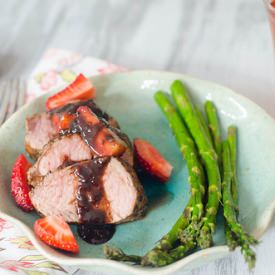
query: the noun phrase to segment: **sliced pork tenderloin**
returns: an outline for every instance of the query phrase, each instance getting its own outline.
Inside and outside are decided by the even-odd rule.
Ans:
[[[81,113],[77,121],[77,127],[81,127],[81,131],[77,131],[77,133],[60,136],[57,137],[51,141],[44,147],[42,152],[34,165],[28,170],[28,181],[30,185],[35,185],[40,178],[52,172],[61,167],[64,167],[76,162],[87,160],[99,156],[122,156],[125,152],[127,148],[127,144],[113,131],[105,126],[98,118],[97,116],[88,109],[85,109],[85,114]],[[131,161],[131,152],[129,148],[127,153],[123,156],[126,161]],[[93,125],[91,125],[91,121],[93,121]]]
[[[74,134],[59,136],[51,141],[44,147],[43,151],[35,163],[28,171],[27,175],[29,184],[35,186],[39,178],[45,176],[49,173],[53,172],[58,168],[67,166],[73,163],[81,161],[88,160],[92,158],[93,154],[89,147],[86,143],[78,133]]]
[[[25,146],[26,150],[31,157],[35,160],[40,154],[44,146],[59,133],[59,129],[56,125],[62,118],[65,114],[74,115],[79,106],[86,106],[92,110],[99,118],[109,123],[112,127],[119,128],[118,122],[112,117],[98,107],[92,99],[87,101],[80,101],[73,104],[69,104],[61,108],[55,109],[49,112],[45,112],[38,114],[26,119],[26,127]]]
[[[113,224],[121,223],[138,219],[143,216],[147,203],[147,199],[144,190],[137,177],[135,172],[131,166],[122,160],[114,157],[101,157],[95,159],[75,164],[65,168],[57,170],[41,179],[39,183],[31,190],[30,195],[31,200],[37,212],[44,216],[54,215],[63,217],[67,222],[74,223]]]

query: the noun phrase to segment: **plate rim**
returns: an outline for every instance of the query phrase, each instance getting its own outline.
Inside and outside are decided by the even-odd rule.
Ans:
[[[131,272],[131,274],[153,274],[158,273],[165,274],[169,274],[185,267],[189,263],[198,258],[204,256],[215,255],[217,259],[229,254],[230,253],[229,248],[225,245],[215,246],[195,252],[174,263],[164,267],[158,268],[137,267],[128,264],[115,261],[109,259],[81,258],[74,258],[64,255],[62,257],[53,255],[42,247],[45,246],[35,235],[34,232],[30,229],[22,222],[11,216],[4,213],[0,210],[0,217],[17,225],[27,236],[31,241],[37,250],[43,255],[49,259],[62,265],[73,266],[78,266],[84,268],[98,267],[113,268],[125,272]],[[89,77],[92,81],[101,78],[113,78],[128,75],[142,75],[150,77],[154,77],[160,79],[160,75],[173,77],[174,79],[181,78],[189,79],[191,81],[198,81],[207,85],[211,85],[226,91],[230,94],[241,98],[270,119],[271,119],[275,127],[275,120],[272,116],[268,114],[266,110],[250,99],[245,96],[238,93],[227,87],[212,81],[205,80],[185,74],[173,72],[153,70],[137,70],[132,71],[100,75]],[[252,232],[255,237],[261,238],[270,225],[273,216],[275,212],[275,198],[273,200],[263,213],[259,223],[259,229]],[[26,104],[11,116],[6,122],[1,125],[0,130],[4,127],[8,121],[12,120],[17,113],[19,111],[27,109],[35,102],[46,96],[46,94],[43,94]],[[209,262],[213,260],[210,258]]]

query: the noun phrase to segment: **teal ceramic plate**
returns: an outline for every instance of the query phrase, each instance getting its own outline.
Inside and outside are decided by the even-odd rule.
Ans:
[[[149,210],[145,218],[139,221],[117,226],[117,231],[110,244],[120,247],[128,253],[138,254],[142,255],[152,247],[171,227],[183,210],[189,197],[186,166],[178,149],[167,123],[153,100],[153,95],[156,90],[168,91],[172,80],[181,79],[188,87],[195,101],[201,105],[207,98],[213,100],[218,108],[224,132],[228,125],[233,123],[237,125],[239,130],[238,167],[239,177],[240,219],[245,228],[259,238],[265,231],[271,219],[275,206],[275,122],[262,109],[247,99],[222,86],[179,74],[149,71],[138,71],[127,73],[99,76],[91,79],[97,89],[97,103],[105,110],[118,119],[122,128],[131,138],[140,137],[150,140],[174,166],[174,171],[171,179],[167,186],[163,186],[148,182],[145,185],[150,202]],[[33,234],[33,223],[39,217],[34,213],[26,214],[16,207],[10,195],[9,182],[13,163],[18,154],[24,151],[24,121],[26,117],[43,110],[45,101],[47,96],[42,96],[21,109],[8,120],[0,129],[1,182],[0,187],[0,216],[15,223],[20,226],[40,252],[52,260],[65,265],[75,265],[97,271],[103,271],[120,274],[124,273],[137,274],[167,274],[180,269],[184,270],[193,268],[230,253],[224,243],[222,220],[219,216],[214,247],[193,254],[169,266],[155,269],[129,265],[105,259],[102,253],[102,246],[92,246],[78,238],[81,251],[79,255],[68,255],[55,250],[45,245]]]

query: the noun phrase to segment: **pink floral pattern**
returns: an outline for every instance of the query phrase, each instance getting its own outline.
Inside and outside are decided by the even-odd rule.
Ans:
[[[40,82],[40,88],[43,90],[48,90],[52,87],[57,83],[57,72],[53,70],[51,70],[42,75]]]
[[[29,80],[26,95],[26,103],[32,100],[36,97],[46,92],[56,91],[61,87],[73,81],[79,73],[83,73],[86,77],[90,77],[94,75],[126,71],[126,69],[108,62],[94,58],[80,55],[81,54],[59,49],[49,49],[44,55],[32,73]],[[0,242],[0,274],[12,274],[15,272],[22,274],[33,275],[62,274],[67,273],[71,274],[76,272],[77,267],[62,267],[56,263],[47,260],[44,256],[40,255],[29,239],[25,236],[22,236],[22,232],[11,223],[0,218],[0,231],[1,235]]]
[[[50,274],[50,273],[41,270],[55,270],[59,271],[63,273],[68,273],[64,268],[59,265],[48,260],[44,257],[40,255],[33,255],[31,256],[26,256],[18,260],[7,260],[0,262],[0,267],[7,270],[17,272],[23,271],[26,274],[30,274],[28,275],[35,274],[45,274],[43,275]]]
[[[28,84],[27,95],[27,102],[40,95],[46,92],[56,91],[61,87],[73,81],[76,76],[80,73],[83,73],[86,77],[90,77],[95,75],[119,72],[123,72],[127,70],[122,67],[118,66],[106,61],[86,56],[82,56],[77,53],[73,53],[65,50],[53,49],[49,49],[44,55],[41,61],[34,70],[31,76],[30,80]]]

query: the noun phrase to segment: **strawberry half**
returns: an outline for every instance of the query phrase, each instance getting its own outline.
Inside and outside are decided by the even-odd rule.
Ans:
[[[17,205],[24,211],[28,212],[32,210],[33,210],[33,206],[29,197],[29,187],[27,183],[27,172],[31,165],[23,154],[20,154],[17,158],[14,164],[12,171],[11,182],[10,186],[12,195]]]
[[[47,110],[51,110],[56,108],[61,107],[69,103],[72,103],[76,101],[82,100],[86,100],[90,99],[95,98],[96,92],[95,86],[94,88],[92,84],[83,74],[80,74],[70,85],[61,91],[54,95],[48,98],[46,102],[46,106]]]
[[[172,166],[160,153],[156,148],[147,141],[146,140],[138,138],[134,140],[134,146],[136,158],[139,166],[148,174],[159,180],[160,182],[165,183],[168,181],[171,175],[173,167]]]
[[[36,234],[42,241],[51,246],[56,248],[75,253],[79,253],[79,247],[73,234],[69,226],[62,217],[57,217],[53,216],[49,216],[36,220],[34,224],[34,230]]]

